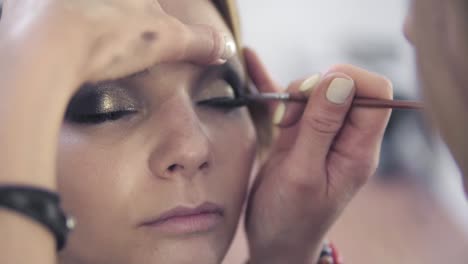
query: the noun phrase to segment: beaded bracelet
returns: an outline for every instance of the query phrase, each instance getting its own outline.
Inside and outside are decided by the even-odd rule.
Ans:
[[[325,243],[325,244],[320,254],[319,261],[318,259],[318,264],[343,264],[343,262],[334,244],[330,243]]]

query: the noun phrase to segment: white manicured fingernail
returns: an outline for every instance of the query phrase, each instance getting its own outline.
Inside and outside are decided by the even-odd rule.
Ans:
[[[233,38],[230,36],[226,34],[224,36],[224,49],[220,59],[225,61],[231,58],[237,53],[237,49],[236,44]]]
[[[335,78],[330,84],[327,90],[326,96],[329,101],[336,104],[344,104],[352,92],[354,85],[354,81],[350,79],[342,78]]]
[[[308,94],[312,93],[312,92],[319,82],[321,78],[321,74],[315,74],[307,79],[300,85],[299,90],[301,92]]]
[[[281,102],[280,102],[277,107],[274,114],[273,118],[273,122],[275,125],[279,125],[283,119],[284,116],[286,111],[286,107],[285,103]]]

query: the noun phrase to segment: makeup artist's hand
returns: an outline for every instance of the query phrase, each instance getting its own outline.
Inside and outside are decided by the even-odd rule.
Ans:
[[[292,103],[271,105],[274,122],[279,130],[266,163],[262,167],[251,191],[246,218],[246,227],[251,253],[251,263],[316,263],[323,239],[328,230],[354,195],[375,171],[377,166],[382,139],[390,114],[390,110],[358,108],[350,106],[354,95],[385,99],[392,98],[391,82],[376,74],[348,65],[339,65],[334,67],[324,76],[317,75],[305,80],[293,82],[286,92],[296,92],[301,91],[310,97],[307,105]],[[260,92],[279,92],[280,88],[271,79],[253,52],[247,49],[245,53],[250,75]]]
[[[57,48],[68,49],[67,39],[67,31],[79,36],[73,40],[81,43],[85,50],[81,67],[86,81],[97,81],[118,78],[137,72],[158,63],[170,61],[189,61],[202,64],[220,64],[235,54],[235,45],[231,37],[208,26],[200,25],[187,25],[166,13],[157,0],[40,0],[5,0],[3,6],[2,35],[11,38],[22,38],[36,36],[36,41],[55,41],[59,42]],[[72,49],[68,52],[80,52]]]

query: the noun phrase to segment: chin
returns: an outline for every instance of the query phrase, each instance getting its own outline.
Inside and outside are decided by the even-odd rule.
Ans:
[[[155,246],[150,246],[150,242],[134,251],[134,257],[130,263],[135,264],[167,264],[220,264],[225,256],[229,247],[231,241],[228,237],[212,233],[210,234],[204,234],[181,237],[176,237],[168,238],[153,244]]]
[[[194,246],[196,247],[182,247],[176,250],[162,252],[162,250],[156,249],[158,251],[153,254],[150,254],[145,258],[142,259],[140,255],[137,260],[130,262],[133,264],[220,264],[222,261],[226,252],[221,252],[218,250],[211,248],[203,247]]]

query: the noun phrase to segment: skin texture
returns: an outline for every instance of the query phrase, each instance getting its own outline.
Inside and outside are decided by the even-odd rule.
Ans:
[[[222,19],[208,0],[120,1],[44,1],[16,0],[5,6],[5,17],[1,24],[3,58],[0,62],[1,101],[0,121],[4,125],[0,137],[0,176],[2,182],[34,184],[61,192],[64,208],[78,219],[78,228],[70,237],[69,246],[58,256],[61,263],[139,263],[220,263],[231,242],[247,192],[247,183],[255,159],[257,140],[247,108],[223,110],[204,107],[196,104],[198,100],[232,93],[228,79],[215,68],[197,66],[191,63],[212,64],[223,52],[216,31],[206,26],[186,26],[203,23],[226,32]],[[353,94],[388,99],[392,96],[391,83],[381,76],[350,65],[335,65],[305,95],[310,98],[308,105],[287,104],[284,116],[277,125],[278,132],[249,196],[246,223],[251,263],[316,263],[326,232],[353,196],[375,171],[384,129],[390,114],[389,110],[351,108]],[[0,246],[8,263],[52,263],[55,254],[51,237],[37,227],[27,235],[22,232],[33,226],[3,212],[0,229],[15,238]],[[218,203],[224,210],[224,216],[218,225],[210,231],[171,236],[159,229],[148,229],[140,225],[177,206],[195,207],[204,202]],[[123,77],[129,74],[133,76],[100,84],[90,90],[101,95],[100,103],[91,107],[91,114],[121,106],[133,108],[124,115],[116,114],[108,118],[116,121],[91,125],[75,122],[83,116],[83,107],[75,107],[86,89],[82,88],[73,96],[80,84]],[[253,51],[246,50],[245,57],[249,75],[261,92],[280,91]],[[17,250],[25,246],[36,248],[30,255]],[[298,91],[301,79],[288,86],[289,91]],[[335,86],[331,94],[328,87],[337,80],[348,87]],[[271,104],[269,108],[273,115],[279,106]],[[29,15],[34,23],[20,23]],[[238,58],[229,62],[239,69]],[[153,40],[160,45],[147,45]],[[199,33],[201,39],[192,42]],[[73,3],[72,8],[62,3]],[[73,95],[72,103],[66,104]]]
[[[135,115],[119,120],[98,125],[78,125],[68,122],[64,123],[60,134],[58,169],[59,190],[63,195],[64,207],[79,220],[80,224],[71,237],[69,246],[62,256],[60,263],[192,263],[194,255],[199,263],[219,263],[225,254],[235,232],[247,189],[248,180],[256,151],[256,140],[254,128],[246,107],[227,111],[196,105],[196,100],[226,94],[226,82],[213,86],[214,81],[222,77],[206,77],[210,68],[183,63],[169,63],[154,67],[147,73],[123,81],[125,88],[133,90],[138,103],[145,104]],[[225,210],[223,222],[210,232],[176,236],[138,226],[142,222],[178,206],[195,207],[207,201],[221,205]],[[212,25],[224,31],[228,31],[214,7],[207,1],[176,1],[168,0],[159,2],[168,13],[187,23]],[[236,67],[241,75],[241,69],[237,58]],[[172,165],[177,165],[176,170],[171,170]],[[200,83],[201,78],[209,79]]]
[[[428,104],[429,114],[435,126],[439,128],[443,137],[448,145],[464,176],[465,192],[468,192],[468,141],[466,137],[468,130],[468,122],[466,122],[466,113],[468,113],[468,93],[467,86],[468,78],[466,74],[468,67],[466,60],[468,54],[467,39],[466,2],[456,0],[448,1],[424,0],[413,0],[407,19],[405,27],[405,34],[415,48],[418,70],[423,93]]]
[[[221,33],[205,25],[186,25],[164,12],[158,2],[151,2],[151,8],[147,8],[150,1],[42,1],[17,0],[3,2],[3,11],[0,26],[0,121],[2,125],[0,131],[0,183],[32,186],[57,191],[56,170],[58,135],[67,103],[78,87],[84,82],[122,76],[139,71],[155,64],[166,61],[187,61],[203,64],[219,63],[224,57],[224,47],[226,40]],[[0,210],[0,233],[7,238],[0,243],[2,261],[9,263],[30,263],[47,264],[56,263],[55,242],[50,232],[36,222],[7,210]],[[158,32],[158,37],[151,45],[140,33],[148,31]],[[100,16],[89,16],[90,12],[94,14],[99,9]],[[121,60],[114,60],[116,54],[120,55]],[[134,21],[123,25],[120,21]],[[30,248],[26,254],[24,248]]]

